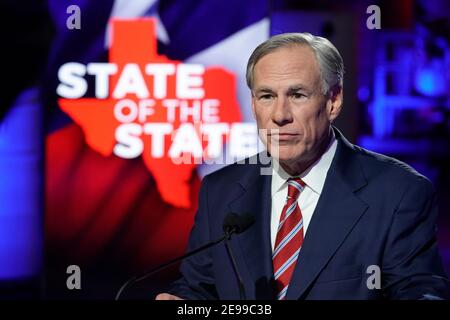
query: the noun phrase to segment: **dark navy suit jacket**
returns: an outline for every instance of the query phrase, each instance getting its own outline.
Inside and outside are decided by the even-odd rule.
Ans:
[[[338,146],[316,208],[309,225],[287,293],[287,299],[418,299],[449,298],[449,284],[442,267],[436,243],[436,220],[437,216],[436,195],[432,184],[424,177],[405,164],[394,159],[371,152],[349,143],[339,131],[335,129]],[[257,222],[247,230],[232,237],[231,244],[244,284],[247,299],[274,299],[270,230],[271,200],[271,175],[261,175],[262,163],[257,164],[233,164],[205,177],[202,183],[198,210],[190,237],[188,250],[193,249],[221,236],[223,220],[230,211],[238,213],[252,212]],[[239,288],[225,247],[223,243],[184,261],[180,268],[183,277],[172,285],[170,292],[188,299],[239,299]],[[370,265],[379,266],[381,273],[381,289],[369,289],[367,282],[374,284],[372,269],[367,270]]]

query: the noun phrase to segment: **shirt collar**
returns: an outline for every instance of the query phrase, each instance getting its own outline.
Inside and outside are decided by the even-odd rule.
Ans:
[[[330,167],[336,151],[337,145],[337,141],[333,132],[331,140],[326,150],[322,156],[299,176],[312,191],[320,195],[324,185],[327,173]],[[272,195],[280,190],[285,184],[289,178],[292,178],[281,166],[276,159],[272,158],[273,162],[272,171]]]

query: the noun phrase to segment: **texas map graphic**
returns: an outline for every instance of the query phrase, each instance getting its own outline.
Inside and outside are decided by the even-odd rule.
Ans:
[[[72,118],[83,130],[87,144],[91,148],[105,157],[114,156],[125,158],[134,158],[141,157],[155,180],[158,190],[165,202],[178,207],[191,207],[188,182],[197,165],[194,159],[213,157],[221,150],[221,143],[227,139],[233,125],[241,121],[240,109],[236,94],[236,82],[235,75],[219,66],[206,68],[202,65],[187,64],[169,59],[165,56],[157,54],[157,44],[154,19],[148,18],[129,20],[111,20],[111,44],[108,63],[99,63],[93,62],[86,65],[72,61],[61,66],[58,74],[60,83],[56,91],[60,97],[58,101],[60,108]],[[86,97],[86,92],[94,92],[94,96]],[[173,161],[181,158],[186,159],[186,154],[189,161]]]

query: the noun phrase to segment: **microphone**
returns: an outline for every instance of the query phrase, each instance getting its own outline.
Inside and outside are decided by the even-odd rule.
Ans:
[[[159,266],[140,276],[134,276],[124,283],[118,291],[114,300],[119,300],[122,293],[129,285],[139,282],[149,277],[186,258],[196,254],[224,241],[226,246],[227,252],[231,260],[235,274],[238,280],[240,295],[241,299],[245,299],[245,291],[243,286],[242,279],[237,269],[237,266],[233,255],[231,249],[228,244],[232,234],[238,234],[247,230],[254,222],[254,216],[248,212],[241,215],[231,212],[227,214],[224,220],[223,227],[224,233],[221,237],[202,246]]]
[[[245,213],[240,215],[233,212],[231,212],[225,217],[223,225],[223,229],[225,233],[230,232],[239,234],[240,233],[241,233],[247,229],[256,221],[254,221],[254,217],[253,215],[249,213]]]

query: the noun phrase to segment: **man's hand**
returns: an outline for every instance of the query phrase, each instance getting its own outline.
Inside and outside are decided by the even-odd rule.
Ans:
[[[185,300],[177,296],[166,293],[161,293],[156,296],[155,300]]]

